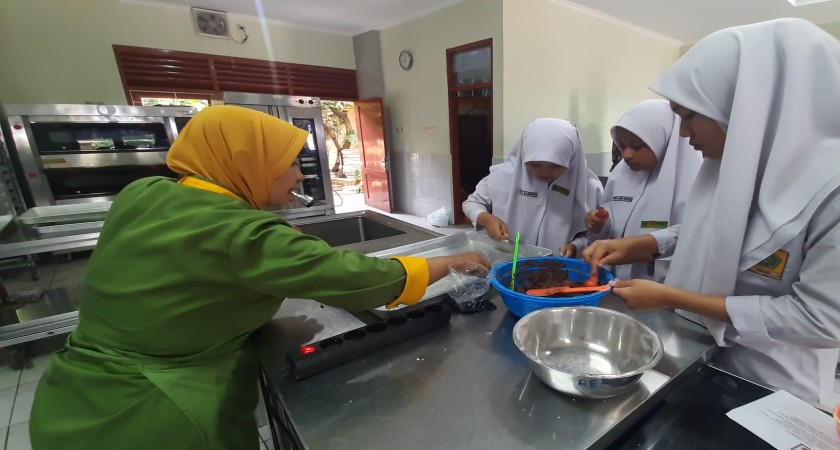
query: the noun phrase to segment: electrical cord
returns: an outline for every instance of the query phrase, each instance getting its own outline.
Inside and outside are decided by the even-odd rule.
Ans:
[[[341,203],[337,205],[333,205],[336,207],[340,207],[343,206],[344,200],[335,188],[331,186],[331,188],[333,192],[333,194],[338,196],[341,201]]]
[[[240,41],[238,41],[232,37],[230,37],[230,40],[238,44],[243,44],[247,41],[249,37],[246,32],[244,26],[240,25],[237,25],[237,28],[241,31],[244,36],[244,38]]]

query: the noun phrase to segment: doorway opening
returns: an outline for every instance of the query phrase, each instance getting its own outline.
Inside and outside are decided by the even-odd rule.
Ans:
[[[321,109],[329,161],[330,173],[334,204],[337,212],[351,212],[365,209],[362,181],[362,168],[357,125],[356,103],[351,101],[321,99]]]
[[[332,180],[336,212],[348,212],[362,210],[371,207],[389,213],[392,209],[388,163],[388,147],[385,136],[383,103],[381,98],[374,98],[351,101],[344,100],[338,101],[322,100],[322,113],[330,162]]]
[[[467,222],[460,205],[474,191],[479,181],[489,174],[493,153],[493,112],[492,47],[492,39],[486,39],[447,50],[447,70],[449,106],[450,146],[452,161],[453,199],[454,222],[458,224]]]

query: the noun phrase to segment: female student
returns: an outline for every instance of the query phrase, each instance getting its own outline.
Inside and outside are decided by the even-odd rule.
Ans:
[[[646,280],[620,281],[614,291],[633,308],[676,308],[697,314],[722,349],[717,363],[725,369],[768,386],[785,390],[808,401],[831,402],[840,338],[840,192],[840,118],[840,42],[810,22],[797,19],[783,19],[722,30],[702,39],[650,87],[671,102],[672,109],[682,118],[681,133],[705,157],[687,202],[684,222],[678,226],[637,237],[596,241],[583,254],[591,264],[600,265],[652,260],[656,255],[675,254],[664,285]]]
[[[477,229],[486,229],[487,235],[496,240],[512,239],[518,231],[522,242],[547,248],[558,254],[560,246],[586,231],[584,220],[587,211],[595,208],[602,188],[597,176],[587,167],[578,131],[570,121],[551,118],[541,118],[529,123],[511,152],[508,161],[491,167],[491,173],[479,182],[475,191],[463,203],[463,212],[475,225]]]
[[[590,240],[639,235],[681,223],[686,198],[702,161],[702,155],[691,147],[687,139],[679,136],[680,119],[670,108],[666,100],[647,100],[639,103],[627,111],[611,129],[611,133],[615,147],[619,149],[622,159],[610,175],[600,202],[602,208],[588,213],[585,219]],[[613,271],[618,279],[644,278],[661,280],[664,274],[654,274],[654,263],[637,263],[614,266]]]

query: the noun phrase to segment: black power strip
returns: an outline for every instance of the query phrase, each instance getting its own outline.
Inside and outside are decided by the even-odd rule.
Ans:
[[[293,376],[297,379],[302,379],[348,361],[370,353],[376,350],[448,324],[451,318],[451,309],[443,303],[436,303],[420,308],[413,308],[406,313],[393,316],[384,321],[362,327],[303,346],[288,353],[287,358]]]

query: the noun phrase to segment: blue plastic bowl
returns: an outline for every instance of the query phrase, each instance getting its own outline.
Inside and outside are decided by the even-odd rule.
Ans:
[[[491,284],[498,290],[504,303],[514,315],[521,317],[533,311],[547,307],[566,306],[598,306],[602,297],[611,291],[605,291],[565,298],[537,297],[517,292],[510,289],[510,273],[513,262],[506,262],[495,266],[490,273]],[[561,262],[565,264],[569,280],[577,282],[584,282],[589,278],[591,271],[590,266],[582,260],[550,256],[552,257],[522,258],[517,261],[516,287],[521,287],[523,281],[529,274],[543,269],[543,267]],[[613,275],[603,267],[598,270],[599,278],[599,284],[605,284],[614,279]],[[543,262],[551,264],[541,264]]]

